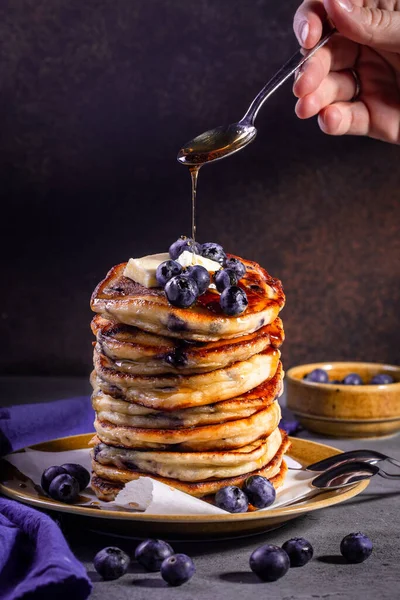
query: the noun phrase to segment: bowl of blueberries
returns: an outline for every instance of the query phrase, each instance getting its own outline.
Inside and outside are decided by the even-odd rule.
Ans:
[[[333,362],[301,365],[291,368],[286,375],[287,404],[304,428],[321,434],[338,437],[350,437],[354,438],[377,437],[396,434],[400,429],[400,366],[359,362]]]

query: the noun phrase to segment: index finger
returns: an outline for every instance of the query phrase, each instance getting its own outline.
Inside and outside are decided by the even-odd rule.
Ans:
[[[294,18],[294,22],[293,26],[295,34],[299,42],[305,49],[309,49],[316,45],[322,36],[323,23],[326,19],[327,14],[323,4],[323,0],[304,0],[296,12]]]

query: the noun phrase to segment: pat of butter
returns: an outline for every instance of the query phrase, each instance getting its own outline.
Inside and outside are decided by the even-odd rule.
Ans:
[[[129,278],[142,285],[147,288],[160,287],[156,279],[156,271],[159,264],[170,259],[169,253],[157,253],[159,254],[150,255],[140,258],[130,258],[124,270],[124,276]]]
[[[185,251],[178,257],[177,262],[184,267],[199,265],[204,267],[210,272],[214,272],[221,269],[221,265],[217,262],[202,256],[193,253],[188,251]]]

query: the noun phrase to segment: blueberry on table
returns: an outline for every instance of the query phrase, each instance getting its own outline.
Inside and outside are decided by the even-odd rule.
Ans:
[[[221,293],[227,288],[232,286],[236,286],[238,279],[236,272],[232,269],[222,269],[217,271],[214,276],[214,280],[217,290]]]
[[[340,545],[340,552],[347,561],[351,563],[360,563],[366,560],[371,554],[373,549],[373,545],[370,539],[364,534],[360,532],[356,533],[351,533],[344,537]]]
[[[160,286],[164,287],[167,282],[173,277],[181,274],[182,270],[182,266],[177,262],[173,260],[168,260],[159,264],[156,270],[156,280]]]
[[[58,475],[54,478],[50,484],[49,489],[49,494],[52,499],[62,502],[68,503],[72,503],[76,501],[78,497],[80,490],[78,480],[73,477],[67,473]]]
[[[199,290],[195,281],[190,277],[183,275],[178,275],[169,280],[166,284],[164,291],[169,302],[174,306],[181,308],[187,308],[193,305],[196,301],[199,295]]]
[[[188,251],[197,254],[201,254],[201,244],[195,242],[192,238],[188,238],[184,236],[181,237],[169,247],[169,253],[172,260],[176,260],[184,251]]]
[[[293,418],[288,418],[282,417],[279,423],[279,428],[284,430],[289,435],[294,435],[299,431],[301,430],[301,426],[298,420],[297,420]]]
[[[236,274],[239,280],[244,276],[246,272],[246,268],[244,264],[238,259],[233,257],[229,258],[226,258],[224,262],[224,267],[230,269],[232,269]]]
[[[246,479],[243,487],[243,491],[252,505],[257,508],[264,508],[270,506],[275,501],[276,495],[275,489],[271,482],[265,477],[258,475],[254,475]]]
[[[159,571],[164,560],[174,554],[172,547],[167,543],[158,539],[148,539],[140,543],[135,552],[135,558],[141,566],[142,566],[147,570],[153,572]]]
[[[364,383],[363,382],[360,376],[356,373],[350,373],[343,379],[342,383],[345,385],[361,385]]]
[[[305,539],[300,537],[298,538],[293,538],[287,541],[282,545],[282,549],[288,554],[290,562],[290,567],[300,567],[305,565],[312,559],[313,555],[313,548],[311,544]]]
[[[269,582],[278,580],[286,574],[290,566],[290,559],[286,552],[280,547],[273,545],[265,544],[254,551],[250,557],[250,569],[261,579]]]
[[[370,382],[370,384],[375,385],[383,385],[390,384],[394,383],[394,380],[392,376],[388,374],[378,374],[374,376],[373,376]]]
[[[164,560],[161,566],[161,576],[170,586],[179,586],[188,581],[192,578],[195,572],[195,566],[190,557],[184,554],[174,554]]]
[[[90,479],[90,474],[87,469],[85,469],[82,465],[73,463],[68,463],[61,466],[66,472],[77,480],[79,484],[80,491],[83,491],[89,485]]]
[[[240,288],[236,286],[231,287],[227,288],[221,293],[220,300],[220,305],[223,312],[229,316],[237,316],[244,312],[248,305],[248,300],[245,292]]]
[[[248,508],[248,499],[244,492],[239,488],[235,486],[227,486],[217,491],[215,498],[215,504],[220,508],[228,512],[233,513],[242,513],[247,512]]]
[[[187,267],[186,272],[196,283],[199,291],[199,296],[206,292],[210,284],[210,276],[208,270],[204,267],[200,265],[196,265]]]
[[[63,467],[59,466],[51,466],[44,471],[41,478],[41,486],[43,490],[47,493],[49,492],[49,487],[54,478],[58,475],[68,473]]]
[[[305,380],[310,382],[317,383],[328,383],[329,381],[328,373],[323,369],[319,368],[316,368],[304,377]]]
[[[129,556],[119,548],[115,547],[107,547],[97,553],[94,559],[93,563],[96,570],[104,580],[114,580],[119,578],[127,572],[129,566],[130,560]]]
[[[226,255],[224,250],[222,246],[216,243],[209,242],[202,244],[201,249],[201,255],[204,257],[217,262],[222,265],[226,259]]]

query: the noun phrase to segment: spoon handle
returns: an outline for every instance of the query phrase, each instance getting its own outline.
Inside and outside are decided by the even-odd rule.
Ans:
[[[270,80],[258,94],[251,104],[248,110],[240,122],[253,125],[259,110],[265,101],[290,77],[310,58],[323,46],[324,46],[337,30],[328,22],[326,26],[328,30],[322,37],[318,43],[311,49],[304,54],[300,50],[295,53],[279,70]]]

